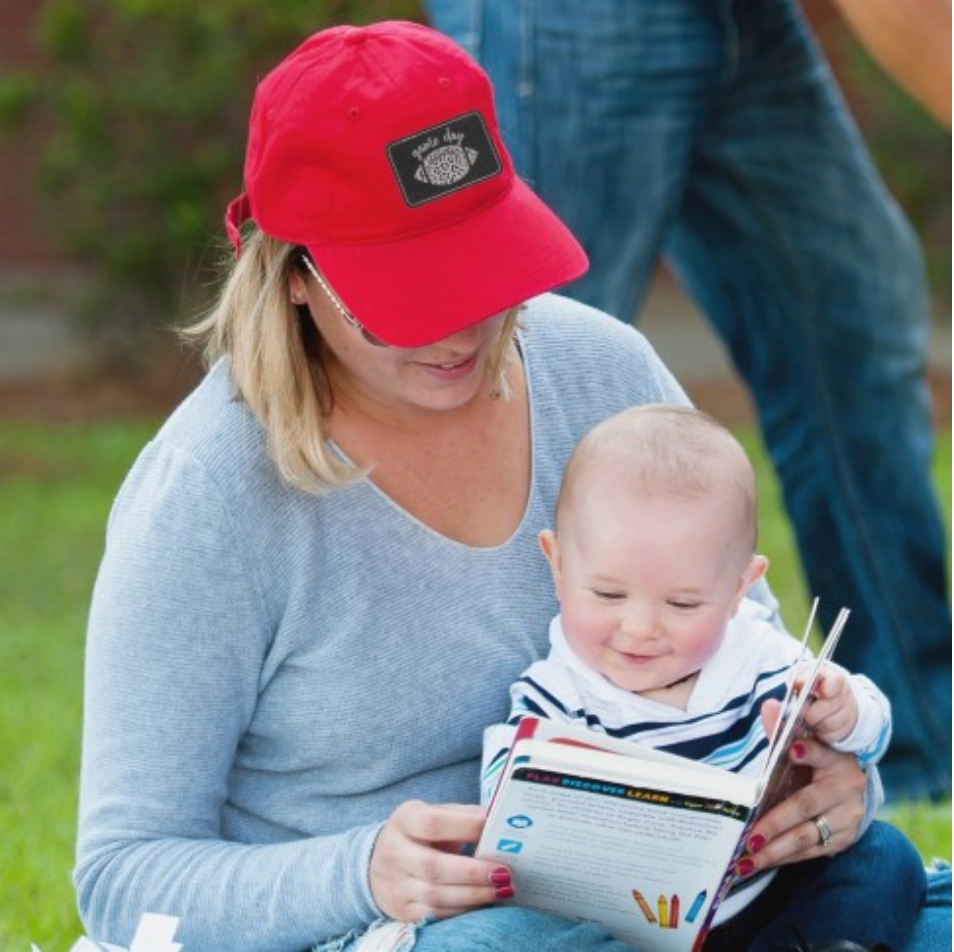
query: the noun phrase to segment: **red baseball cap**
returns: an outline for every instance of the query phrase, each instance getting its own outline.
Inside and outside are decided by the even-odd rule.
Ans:
[[[414,347],[434,342],[582,275],[588,265],[584,250],[553,212],[517,177],[499,135],[491,85],[485,73],[459,46],[435,30],[416,23],[389,21],[363,27],[338,26],[313,35],[270,72],[258,86],[251,114],[245,169],[246,191],[229,205],[225,226],[237,252],[240,248],[239,226],[249,218],[273,238],[304,246],[345,307],[376,337],[395,346]]]

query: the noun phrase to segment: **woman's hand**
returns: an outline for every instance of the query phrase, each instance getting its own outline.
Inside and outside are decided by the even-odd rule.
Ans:
[[[510,871],[499,864],[460,855],[463,845],[478,842],[487,813],[482,807],[451,804],[431,804],[420,801],[409,801],[400,805],[390,817],[376,840],[370,866],[370,884],[376,904],[385,915],[401,921],[417,921],[424,917],[446,918],[513,896]]]
[[[748,852],[736,867],[741,874],[748,875],[758,870],[834,854],[850,846],[856,839],[864,816],[866,777],[852,754],[837,752],[818,740],[807,737],[797,740],[788,754],[796,764],[812,770],[812,781],[765,814],[752,829],[748,842]],[[826,826],[831,835],[826,844],[822,844],[822,831]],[[825,823],[815,823],[822,816]]]

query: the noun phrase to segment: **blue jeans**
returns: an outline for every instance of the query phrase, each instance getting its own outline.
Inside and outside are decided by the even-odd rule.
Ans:
[[[821,598],[820,621],[827,629],[842,604],[853,611],[837,660],[876,681],[894,704],[894,739],[882,772],[890,795],[935,797],[950,791],[951,655],[944,536],[929,471],[933,434],[924,379],[928,311],[921,257],[913,232],[879,178],[793,0],[427,0],[433,23],[474,52],[494,81],[502,133],[522,175],[562,217],[588,250],[592,269],[567,293],[627,320],[635,313],[662,254],[711,320],[752,392],[766,443],[779,473],[811,591]]]
[[[876,824],[854,848],[832,859],[815,861],[782,871],[770,887],[774,896],[758,904],[773,915],[761,922],[744,910],[737,930],[735,920],[710,934],[705,945],[706,952],[737,952],[785,948],[786,930],[766,934],[780,940],[778,946],[768,945],[758,933],[772,921],[779,927],[784,920],[797,925],[800,935],[814,943],[836,935],[870,943],[891,941],[892,952],[947,952],[950,948],[951,924],[951,876],[949,867],[931,872],[924,896],[924,873],[909,844],[893,829]],[[631,948],[594,923],[576,923],[546,913],[518,907],[493,907],[419,927],[412,946],[413,952],[597,952],[631,952]],[[912,934],[910,919],[920,899],[921,903]]]
[[[744,948],[754,952],[772,952],[801,945],[813,948],[847,938],[870,949],[883,945],[892,950],[902,949],[911,935],[915,919],[926,897],[925,871],[916,850],[897,829],[876,821],[852,848],[833,857],[822,858],[781,868],[767,889],[749,907],[710,934],[705,944],[705,952],[735,952]]]

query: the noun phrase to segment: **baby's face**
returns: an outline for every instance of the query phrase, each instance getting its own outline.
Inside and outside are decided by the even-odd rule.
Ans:
[[[746,590],[764,569],[762,563],[753,561],[735,509],[716,498],[690,500],[637,494],[606,486],[604,482],[600,493],[578,500],[562,525],[559,540],[541,541],[553,567],[565,635],[572,649],[585,662],[624,690],[651,695],[696,672],[718,649],[728,623]]]

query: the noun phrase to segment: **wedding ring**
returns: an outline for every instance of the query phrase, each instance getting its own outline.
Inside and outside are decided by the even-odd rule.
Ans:
[[[832,836],[832,830],[825,816],[821,814],[813,820],[818,832],[818,842],[820,846],[824,848],[828,846]]]

